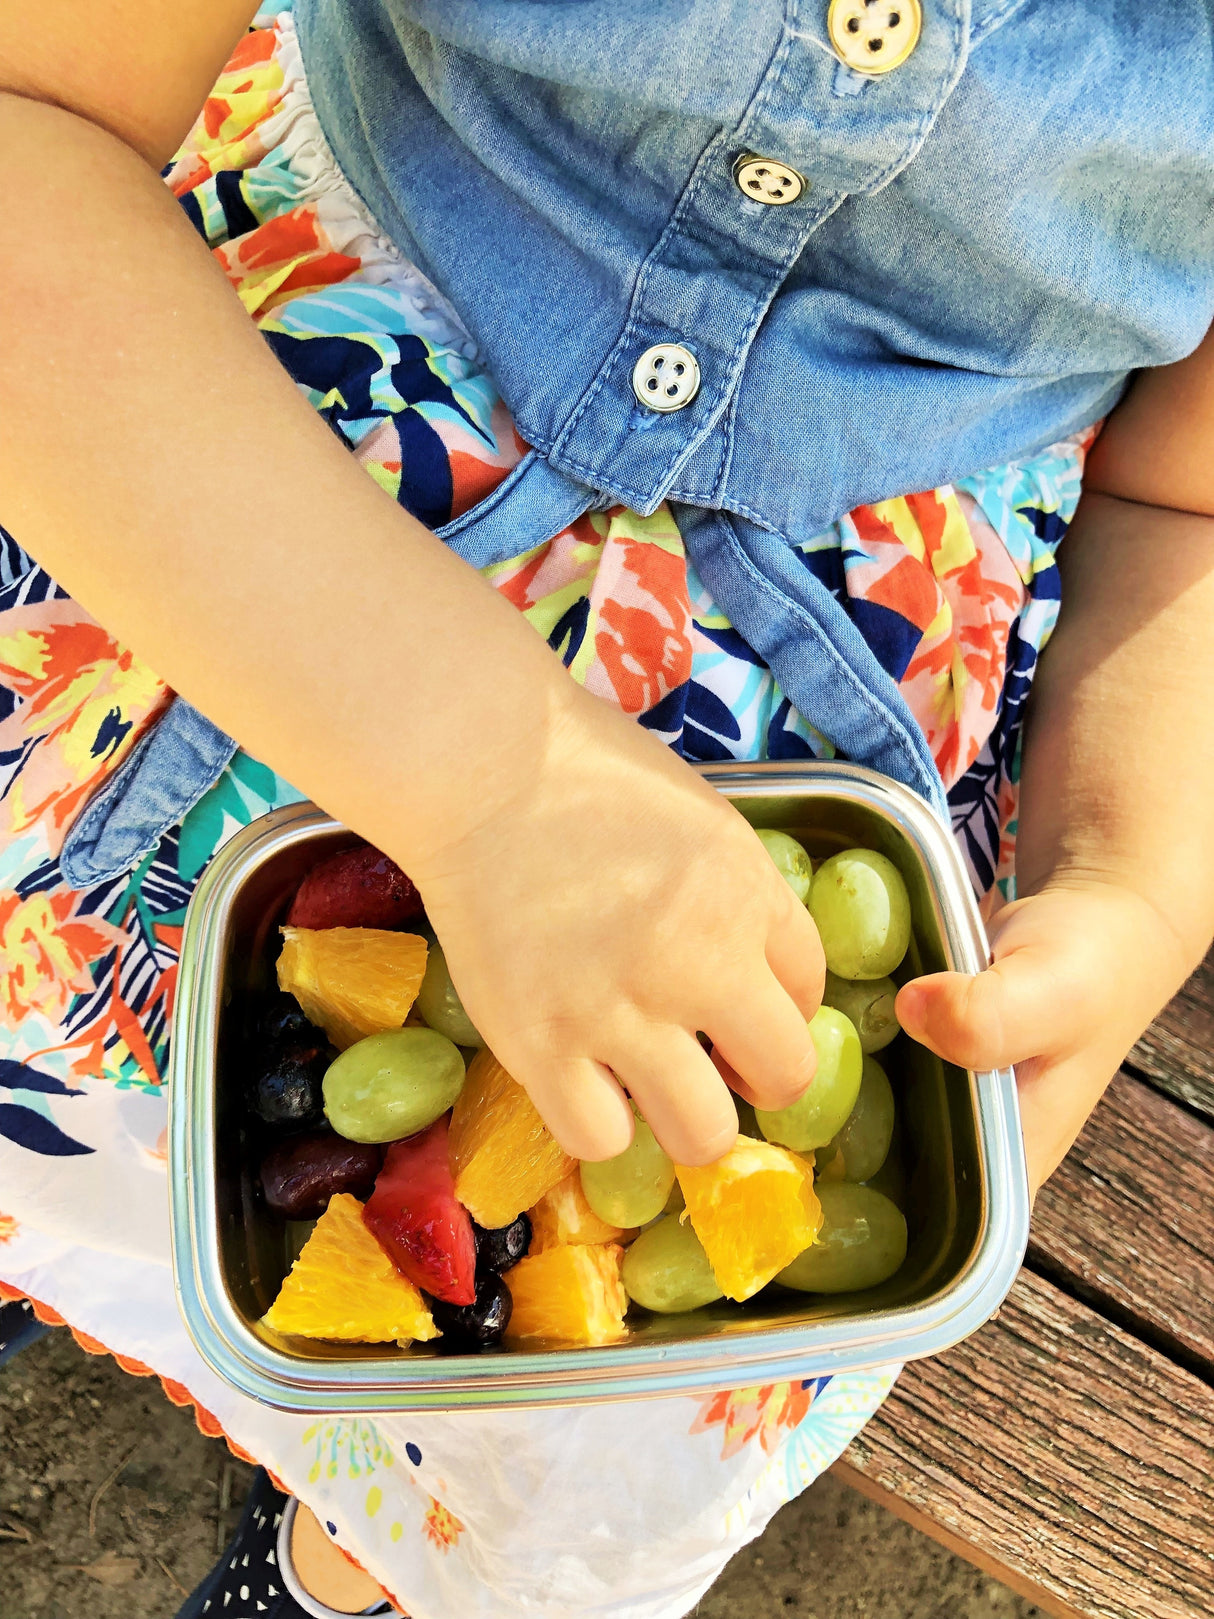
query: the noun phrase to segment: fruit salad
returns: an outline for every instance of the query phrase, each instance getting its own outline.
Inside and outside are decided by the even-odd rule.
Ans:
[[[387,856],[362,843],[320,860],[304,875],[280,927],[276,995],[256,1010],[245,1098],[265,1208],[283,1221],[295,1259],[262,1325],[274,1333],[337,1343],[434,1344],[435,1352],[476,1353],[499,1346],[591,1346],[618,1343],[645,1314],[676,1315],[727,1300],[740,1304],[769,1289],[832,1295],[871,1288],[892,1277],[906,1258],[907,1236],[897,1159],[899,1038],[893,1000],[911,937],[910,899],[896,866],[874,850],[847,849],[818,861],[787,831],[758,830],[769,856],[818,926],[828,967],[824,1003],[808,1025],[819,1057],[815,1078],[796,1104],[769,1112],[738,1101],[740,1132],[735,1145],[714,1165],[673,1164],[638,1111],[632,1145],[611,1161],[578,1163],[560,1148],[520,1084],[502,1066],[467,1016],[414,884]]]

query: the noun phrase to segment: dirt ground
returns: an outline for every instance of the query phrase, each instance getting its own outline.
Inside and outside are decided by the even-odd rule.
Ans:
[[[200,1435],[189,1412],[171,1407],[155,1380],[129,1377],[107,1357],[86,1356],[65,1331],[55,1331],[0,1369],[0,1619],[171,1619],[185,1594],[207,1574],[235,1523],[252,1470],[233,1460],[224,1445]],[[828,1476],[776,1517],[764,1536],[738,1556],[697,1610],[701,1619],[986,1619],[1041,1619],[1039,1611]]]

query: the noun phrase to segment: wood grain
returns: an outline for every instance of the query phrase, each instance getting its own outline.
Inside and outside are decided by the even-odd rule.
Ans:
[[[1016,1570],[964,1540],[902,1498],[888,1493],[854,1466],[846,1454],[834,1463],[831,1470],[844,1482],[932,1539],[949,1551],[979,1568],[1030,1601],[1034,1606],[1057,1619],[1086,1619],[1086,1615],[1069,1603],[1047,1592]]]
[[[1030,1594],[1050,1611],[1090,1619],[1208,1619],[1214,1601],[1214,1390],[1042,1278],[1025,1271],[995,1320],[951,1352],[907,1368],[883,1409],[855,1440],[844,1458],[878,1499],[889,1499],[965,1554]]]
[[[1067,1159],[1039,1194],[1027,1253],[1030,1268],[1041,1271],[1203,1377],[1214,1383],[1214,1129],[1123,1071],[1114,1080]]]
[[[1171,1095],[1214,1122],[1214,950],[1133,1049],[1126,1065],[1163,1092]]]

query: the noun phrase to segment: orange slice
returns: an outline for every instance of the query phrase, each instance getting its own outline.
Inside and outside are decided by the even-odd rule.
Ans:
[[[418,1290],[400,1274],[362,1220],[362,1204],[350,1194],[334,1194],[288,1274],[275,1301],[263,1319],[265,1325],[277,1332],[327,1340],[378,1343],[425,1341],[441,1336]]]
[[[582,1188],[580,1174],[575,1170],[547,1193],[529,1212],[532,1229],[532,1240],[528,1254],[533,1255],[557,1246],[574,1245],[597,1245],[616,1242],[629,1243],[635,1236],[637,1231],[623,1229],[604,1221],[590,1208]]]
[[[286,926],[281,929],[284,943],[276,966],[279,988],[293,994],[310,1021],[322,1028],[341,1051],[368,1035],[401,1028],[413,1005],[425,974],[427,944],[424,938],[394,931],[365,928],[332,928],[316,930]]]
[[[600,1245],[562,1245],[523,1259],[504,1276],[513,1298],[513,1311],[504,1337],[509,1342],[542,1339],[583,1346],[597,1346],[617,1342],[627,1334],[623,1319],[628,1303],[620,1272],[624,1249],[614,1244]]]
[[[449,1148],[457,1198],[481,1226],[492,1229],[509,1224],[567,1176],[576,1164],[551,1135],[526,1093],[488,1050],[481,1050],[469,1066],[465,1083],[454,1107],[449,1132]]]
[[[812,1189],[813,1171],[791,1151],[767,1142],[739,1136],[733,1148],[714,1164],[702,1167],[677,1166],[677,1174],[693,1229],[707,1253],[716,1280],[726,1296],[739,1302],[752,1296],[813,1242],[821,1223],[821,1207]]]

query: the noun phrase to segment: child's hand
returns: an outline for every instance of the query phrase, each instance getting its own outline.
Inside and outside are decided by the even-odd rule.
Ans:
[[[1064,1158],[1102,1092],[1133,1044],[1186,977],[1190,967],[1180,942],[1163,916],[1140,894],[1111,882],[1092,881],[1072,886],[1052,885],[999,911],[991,925],[993,966],[979,975],[935,974],[903,987],[896,1002],[898,1018],[907,1033],[947,1059],[974,1070],[1016,1065],[1032,1196]]]
[[[505,1067],[524,1084],[560,1143],[578,1158],[601,1159],[624,1150],[634,1129],[622,1083],[676,1163],[711,1162],[733,1143],[738,1123],[729,1092],[695,1035],[706,1032],[762,1106],[781,1107],[799,1096],[814,1073],[815,1051],[805,1023],[820,1001],[825,966],[815,928],[743,818],[653,736],[570,683],[535,770],[522,771],[507,793],[495,782],[494,807],[478,826],[427,852],[412,866],[467,1011]]]

